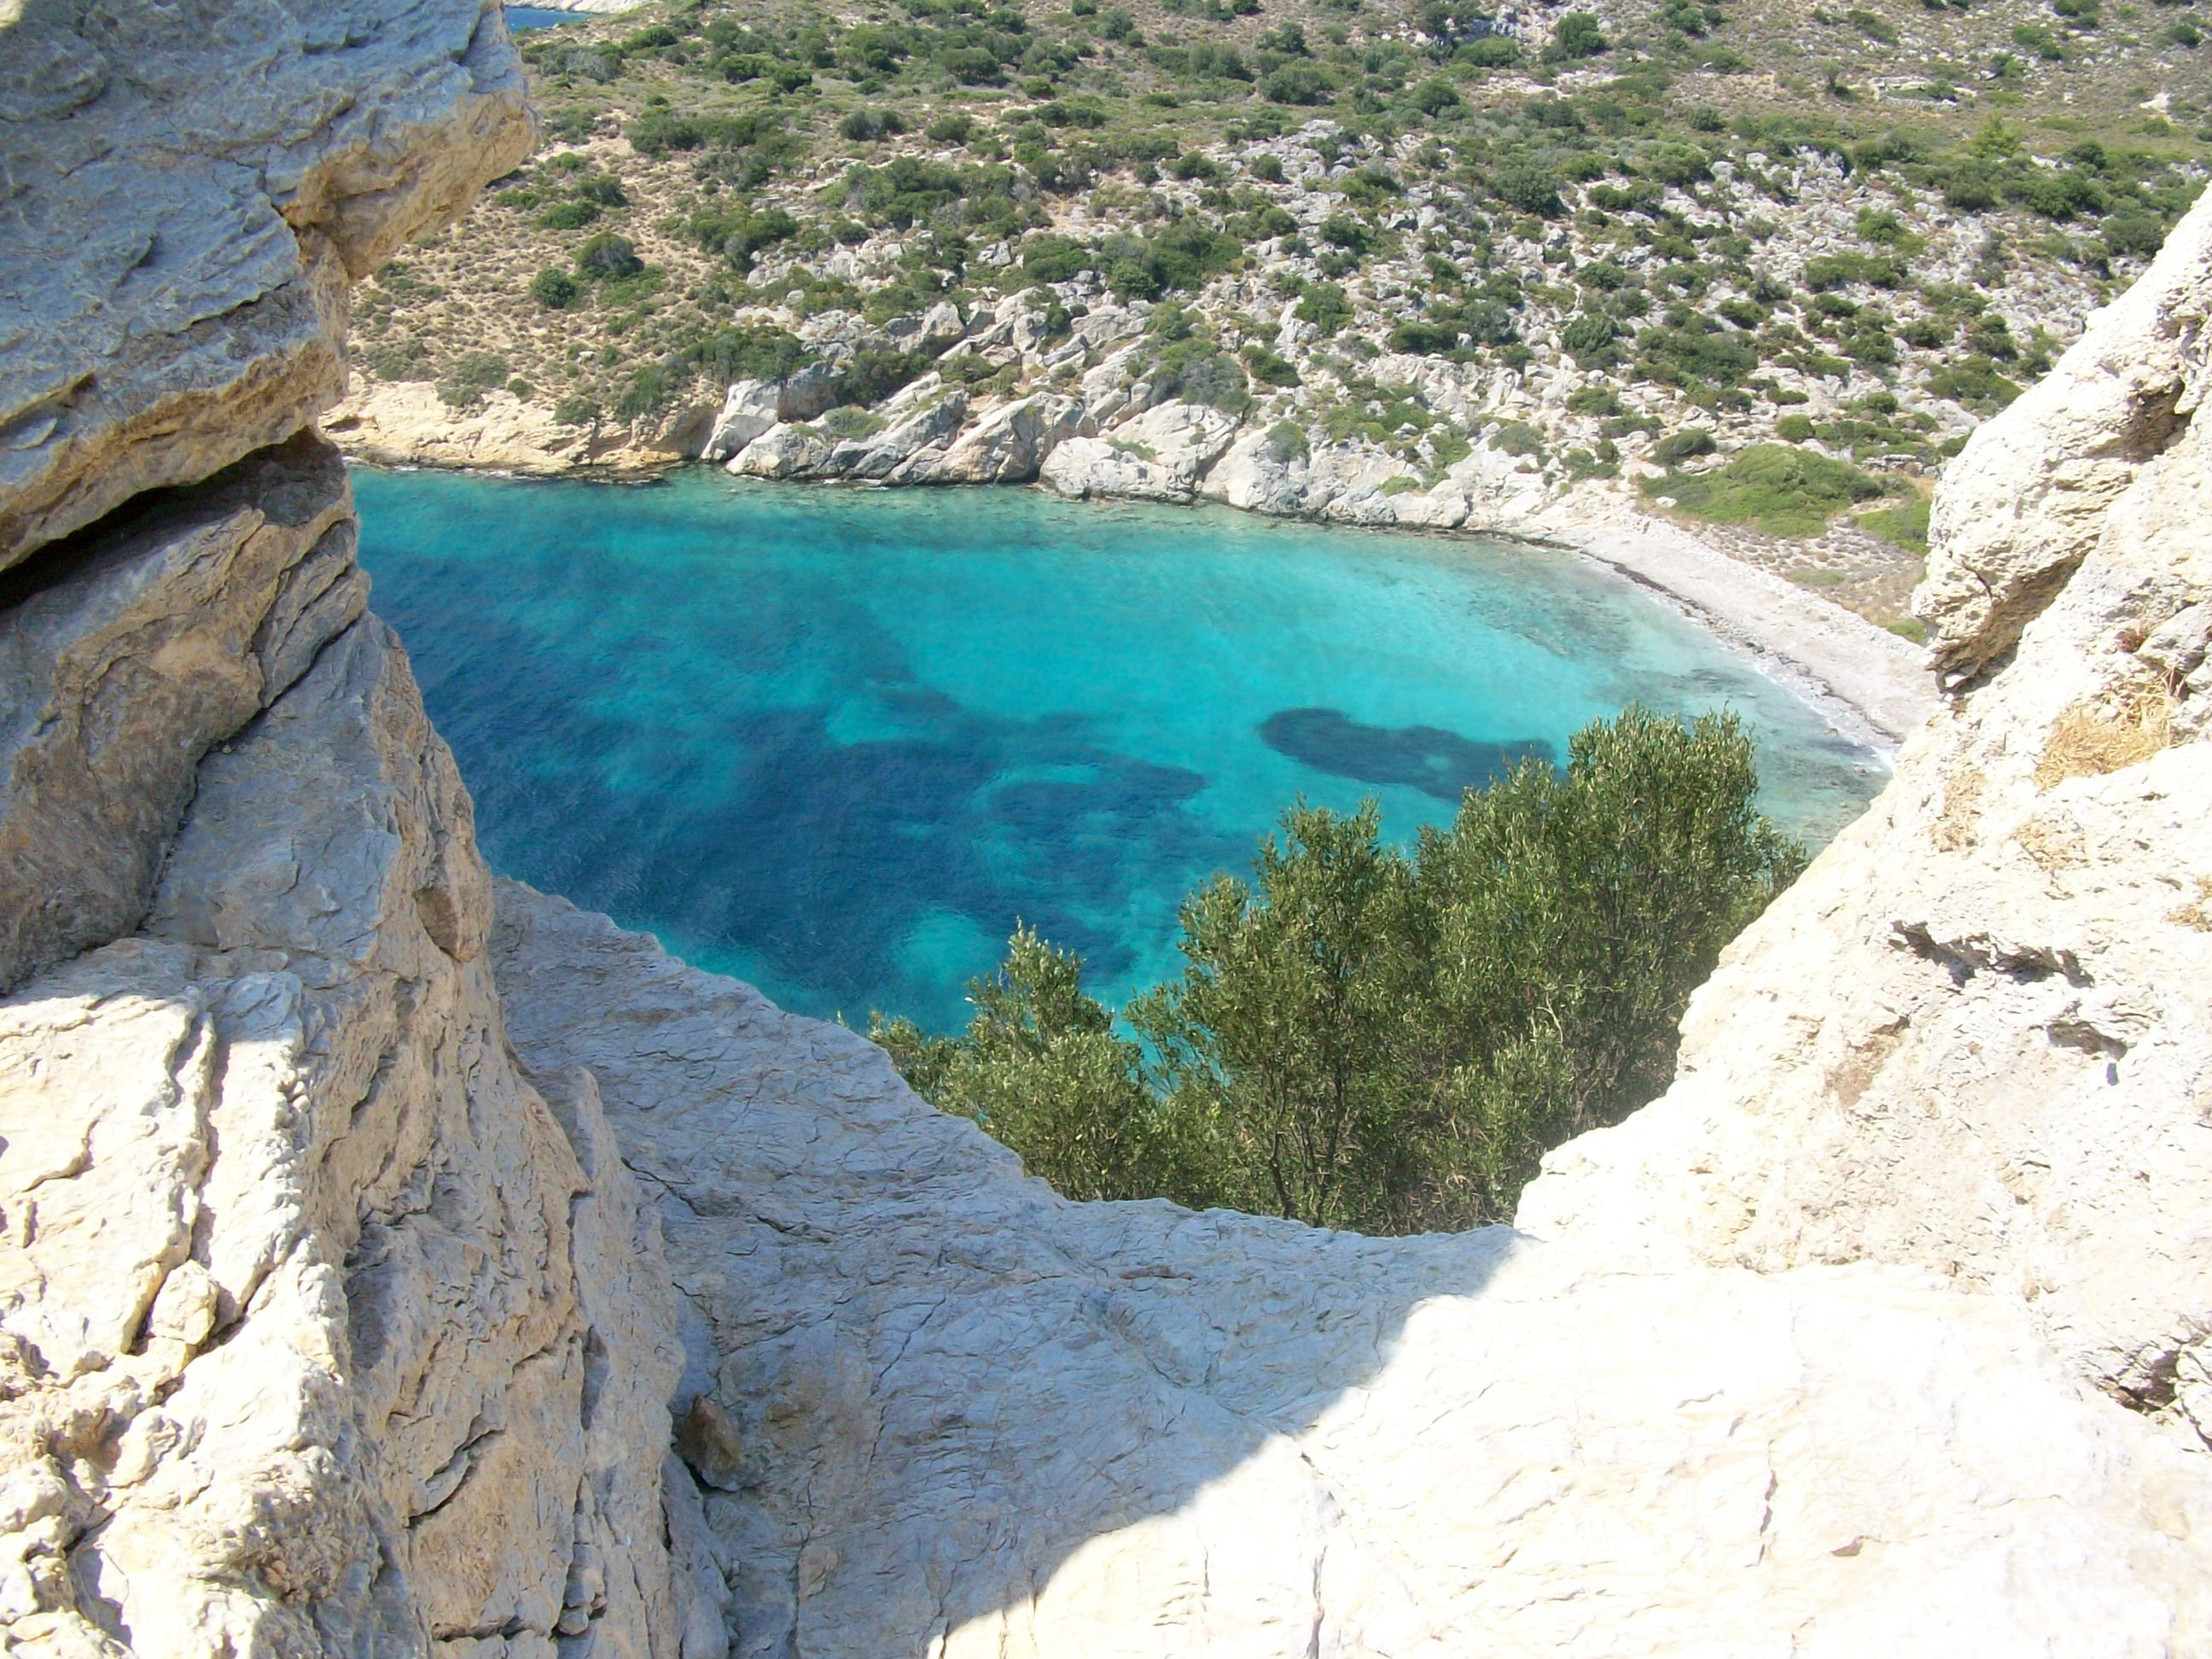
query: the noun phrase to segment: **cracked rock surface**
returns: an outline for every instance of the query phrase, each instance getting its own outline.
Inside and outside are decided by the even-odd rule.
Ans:
[[[0,570],[148,489],[201,480],[254,450],[284,441],[343,392],[347,288],[412,238],[460,213],[482,182],[519,162],[531,142],[522,76],[496,0],[191,0],[160,5],[34,0],[0,10]]]
[[[1620,1262],[1612,1250],[1489,1229],[1462,1236],[1376,1241],[1243,1215],[1060,1200],[975,1129],[917,1101],[870,1043],[666,957],[651,940],[514,884],[501,883],[492,951],[517,1050],[532,1068],[587,1070],[659,1214],[692,1350],[677,1407],[742,1655],[1194,1655],[2187,1653],[2212,1638],[2212,1492],[2199,1459],[2068,1375],[2016,1298],[1963,1296],[1924,1273],[1871,1266],[1782,1272]]]
[[[1731,949],[1692,1004],[1674,1088],[1624,1123],[1560,1148],[1522,1200],[1520,1224],[1548,1237],[1599,1237],[1653,1259],[1736,1263],[1770,1272],[1813,1261],[1917,1263],[1980,1291],[2022,1300],[2077,1373],[2204,1443],[2212,1436],[2212,753],[2203,739],[2212,706],[2212,430],[2202,406],[2212,368],[2212,200],[2184,220],[2142,283],[2100,318],[2042,385],[1983,429],[1943,481],[1923,606],[1961,659],[2005,665],[1947,706],[1906,748],[1889,789]],[[2116,456],[2148,406],[2168,411],[2158,453],[2121,465]],[[2019,609],[2053,557],[2075,562],[2024,624]],[[2063,538],[2050,514],[2076,515]]]

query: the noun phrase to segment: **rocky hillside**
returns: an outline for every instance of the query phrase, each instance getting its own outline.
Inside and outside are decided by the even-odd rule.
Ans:
[[[1230,502],[1366,523],[1529,526],[1626,501],[1696,520],[1730,550],[1907,632],[1934,469],[2078,335],[2087,312],[2135,274],[2202,183],[2212,121],[2193,6],[1997,3],[1832,11],[1767,0],[1482,13],[1430,0],[1182,0],[1172,6],[743,3],[652,6],[531,36],[526,46],[550,142],[450,236],[380,271],[362,303],[360,392],[336,430],[362,453],[530,468],[647,465],[702,453],[744,473],[914,482],[1044,481],[1066,491]]]
[[[2039,386],[1972,439],[1937,501],[1923,613],[1952,691],[1881,802],[1736,948],[1697,1005],[1676,1088],[1628,1124],[1564,1148],[1510,1229],[1386,1242],[1224,1213],[1060,1200],[969,1124],[931,1111],[856,1035],[790,1015],[556,899],[491,879],[474,847],[470,801],[390,631],[367,611],[343,465],[312,420],[335,392],[349,274],[381,266],[528,146],[518,68],[498,13],[463,0],[286,9],[190,1],[156,11],[61,4],[0,15],[0,150],[17,238],[0,243],[0,290],[31,297],[36,325],[0,340],[0,1646],[61,1656],[727,1659],[727,1655],[1455,1655],[1475,1651],[2182,1655],[2212,1651],[2208,1077],[2205,659],[2212,642],[2212,442],[2197,416],[2212,367],[2212,204]]]

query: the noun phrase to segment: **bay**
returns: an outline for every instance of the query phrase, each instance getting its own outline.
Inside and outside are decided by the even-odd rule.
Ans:
[[[1735,709],[1758,733],[1766,810],[1817,845],[1863,807],[1882,771],[1813,708],[1676,612],[1597,565],[1544,549],[1279,522],[1227,510],[1065,502],[1027,489],[872,491],[735,481],[702,469],[650,487],[358,470],[355,475],[374,606],[405,639],[428,707],[477,800],[479,837],[493,867],[657,934],[686,960],[751,981],[789,1008],[861,1023],[876,1008],[951,1030],[965,1020],[962,982],[994,964],[1018,917],[1086,957],[1094,989],[1114,1002],[1176,970],[1176,906],[1210,872],[1247,870],[1256,842],[1296,797],[1344,810],[1375,795],[1394,838],[1449,819],[1461,793],[1526,753],[1562,760],[1571,732],[1633,700],[1669,712]]]

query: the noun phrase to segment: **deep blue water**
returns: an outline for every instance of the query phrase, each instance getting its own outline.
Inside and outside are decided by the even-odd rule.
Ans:
[[[359,471],[356,477],[376,607],[405,637],[428,705],[477,799],[480,838],[493,866],[647,929],[693,963],[753,981],[789,1007],[861,1021],[879,1008],[948,1029],[963,1021],[963,981],[994,965],[1018,916],[1087,957],[1095,988],[1114,1000],[1173,971],[1177,902],[1213,870],[1246,871],[1256,840],[1296,795],[1345,809],[1375,793],[1394,836],[1449,817],[1462,789],[1526,752],[1560,756],[1570,732],[1633,699],[1684,713],[1732,706],[1759,731],[1770,811],[1819,840],[1856,813],[1880,781],[1813,710],[1669,610],[1587,562],[1541,550],[1283,524],[1233,512],[1072,504],[1022,489],[875,492],[741,483],[702,470],[651,488]]]

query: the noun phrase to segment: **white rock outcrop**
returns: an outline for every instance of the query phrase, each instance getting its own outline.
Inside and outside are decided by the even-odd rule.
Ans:
[[[1158,404],[1114,427],[1106,436],[1071,438],[1053,449],[1042,465],[1041,481],[1058,494],[1078,498],[1093,495],[1172,501],[1191,501],[1206,471],[1230,446],[1238,426],[1234,417],[1204,405],[1170,401]]]
[[[678,1570],[659,1542],[667,1399],[681,1360],[657,1232],[609,1138],[588,1079],[551,1076],[542,1096],[510,1057],[486,957],[489,884],[473,848],[468,801],[388,629],[369,617],[349,625],[238,740],[200,763],[194,799],[141,926],[33,981],[0,1006],[1,1366],[9,1524],[0,1527],[0,1631],[35,1651],[160,1654],[545,1653],[560,1636],[599,1633],[611,1651],[677,1655]]]
[[[1979,688],[1956,698],[1906,747],[1889,789],[1731,951],[1691,1006],[1675,1087],[1624,1124],[1561,1148],[1522,1201],[1522,1225],[1550,1237],[1599,1237],[1650,1259],[1734,1262],[1762,1269],[1868,1260],[1923,1265],[1984,1293],[2022,1299],[2080,1374],[2212,1443],[2212,753],[2202,741],[2212,689],[2203,665],[2212,630],[2212,429],[2194,416],[2212,367],[2212,198],[2185,217],[2142,283],[2096,322],[2044,385],[1984,428],[1944,480],[1923,605],[1966,662],[2008,661]],[[2051,550],[2050,513],[2079,495],[2105,504],[2073,529],[2063,587],[2027,579],[2000,605],[1965,569],[2024,571]],[[2146,406],[2172,427],[2155,456],[2120,464]],[[2027,503],[1999,523],[1963,529],[1961,503]]]
[[[2212,316],[2212,261],[2204,258],[2202,201],[2142,278],[2095,318],[2057,370],[2028,390],[2004,415],[1976,430],[1934,503],[1927,580],[1915,599],[1940,667],[1954,678],[1970,678],[2001,659],[2107,533],[2107,520],[2147,466],[2186,437],[2206,395],[2206,331]]]
[[[496,0],[335,0],[309,7],[216,0],[112,7],[80,0],[0,9],[0,176],[8,179],[0,276],[0,569],[148,489],[203,479],[254,450],[282,441],[335,401],[343,386],[346,289],[408,240],[458,215],[483,179],[514,166],[530,144],[522,76]]]
[[[2212,1487],[2202,1460],[2068,1375],[2017,1297],[1966,1296],[1913,1269],[1650,1267],[1570,1239],[1544,1244],[1498,1227],[1455,1237],[1372,1241],[1258,1218],[1060,1200],[977,1131],[916,1101],[873,1046],[842,1029],[784,1014],[748,988],[691,970],[602,918],[503,882],[493,953],[517,1051],[532,1069],[587,1071],[660,1214],[669,1262],[706,1346],[678,1401],[743,1655],[1117,1656],[1764,1653],[1852,1656],[2199,1651],[2212,1635]]]
[[[527,137],[516,66],[495,6],[430,0],[390,8],[44,6],[0,15],[0,122],[15,236],[0,242],[0,291],[26,301],[27,328],[0,337],[9,445],[1,458],[0,831],[0,1650],[73,1656],[706,1656],[722,1652],[720,1580],[700,1556],[697,1492],[665,1456],[682,1352],[655,1221],[617,1154],[588,1076],[528,1077],[512,1057],[483,946],[492,918],[468,799],[392,636],[363,606],[352,501],[337,453],[302,425],[337,390],[345,279],[512,162]]]

